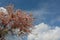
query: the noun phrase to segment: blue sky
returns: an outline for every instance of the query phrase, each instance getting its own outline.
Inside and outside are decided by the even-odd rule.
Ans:
[[[59,19],[60,15],[60,0],[0,0],[0,6],[5,6],[10,4],[14,4],[16,9],[21,9],[27,11],[32,12],[35,18],[37,18],[34,23],[37,24],[41,23],[42,22],[46,23],[50,25],[56,26],[60,26],[60,17]],[[37,14],[37,15],[36,16],[36,14]]]

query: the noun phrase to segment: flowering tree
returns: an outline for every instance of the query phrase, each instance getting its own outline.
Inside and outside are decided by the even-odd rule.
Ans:
[[[26,12],[24,12],[18,9],[19,10],[15,10],[14,11],[13,6],[9,5],[9,7],[8,5],[4,11],[3,12],[3,7],[0,11],[0,40],[6,40],[5,37],[10,31],[11,34],[15,34],[19,36],[23,34],[27,34],[25,33],[29,34],[31,32],[30,28],[32,28],[33,24],[32,25],[33,19],[32,14],[26,14]],[[2,10],[2,11],[1,12],[1,10]]]

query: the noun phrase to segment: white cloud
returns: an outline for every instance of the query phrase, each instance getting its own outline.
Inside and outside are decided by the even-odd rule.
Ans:
[[[0,7],[0,12],[3,12],[4,14],[8,14],[7,10],[3,7]]]
[[[32,34],[29,34],[28,39],[29,40],[60,40],[60,27],[57,27],[57,26],[53,29],[51,29],[49,25],[42,23],[40,24],[35,26],[35,29],[32,30]]]

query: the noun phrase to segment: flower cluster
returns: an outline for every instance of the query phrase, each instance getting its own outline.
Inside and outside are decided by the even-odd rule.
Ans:
[[[30,28],[32,28],[33,23],[32,25],[33,19],[32,14],[26,14],[26,12],[22,11],[18,9],[19,10],[15,10],[14,11],[13,6],[10,5],[5,8],[7,9],[1,8],[0,13],[0,39],[4,37],[2,36],[4,36],[10,32],[13,34],[17,34],[20,35],[26,33],[30,33],[31,32]],[[3,11],[3,9],[4,9],[4,10]],[[1,12],[1,10],[2,10],[2,11]]]

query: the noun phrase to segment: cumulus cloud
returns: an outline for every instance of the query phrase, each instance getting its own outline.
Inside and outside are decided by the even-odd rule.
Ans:
[[[7,10],[3,7],[0,7],[0,12],[3,12],[4,14],[8,14]]]
[[[29,34],[28,36],[28,40],[60,40],[60,27],[57,27],[57,25],[54,29],[50,29],[52,28],[47,24],[42,23],[40,24],[35,26],[35,29],[32,30],[32,34]]]

